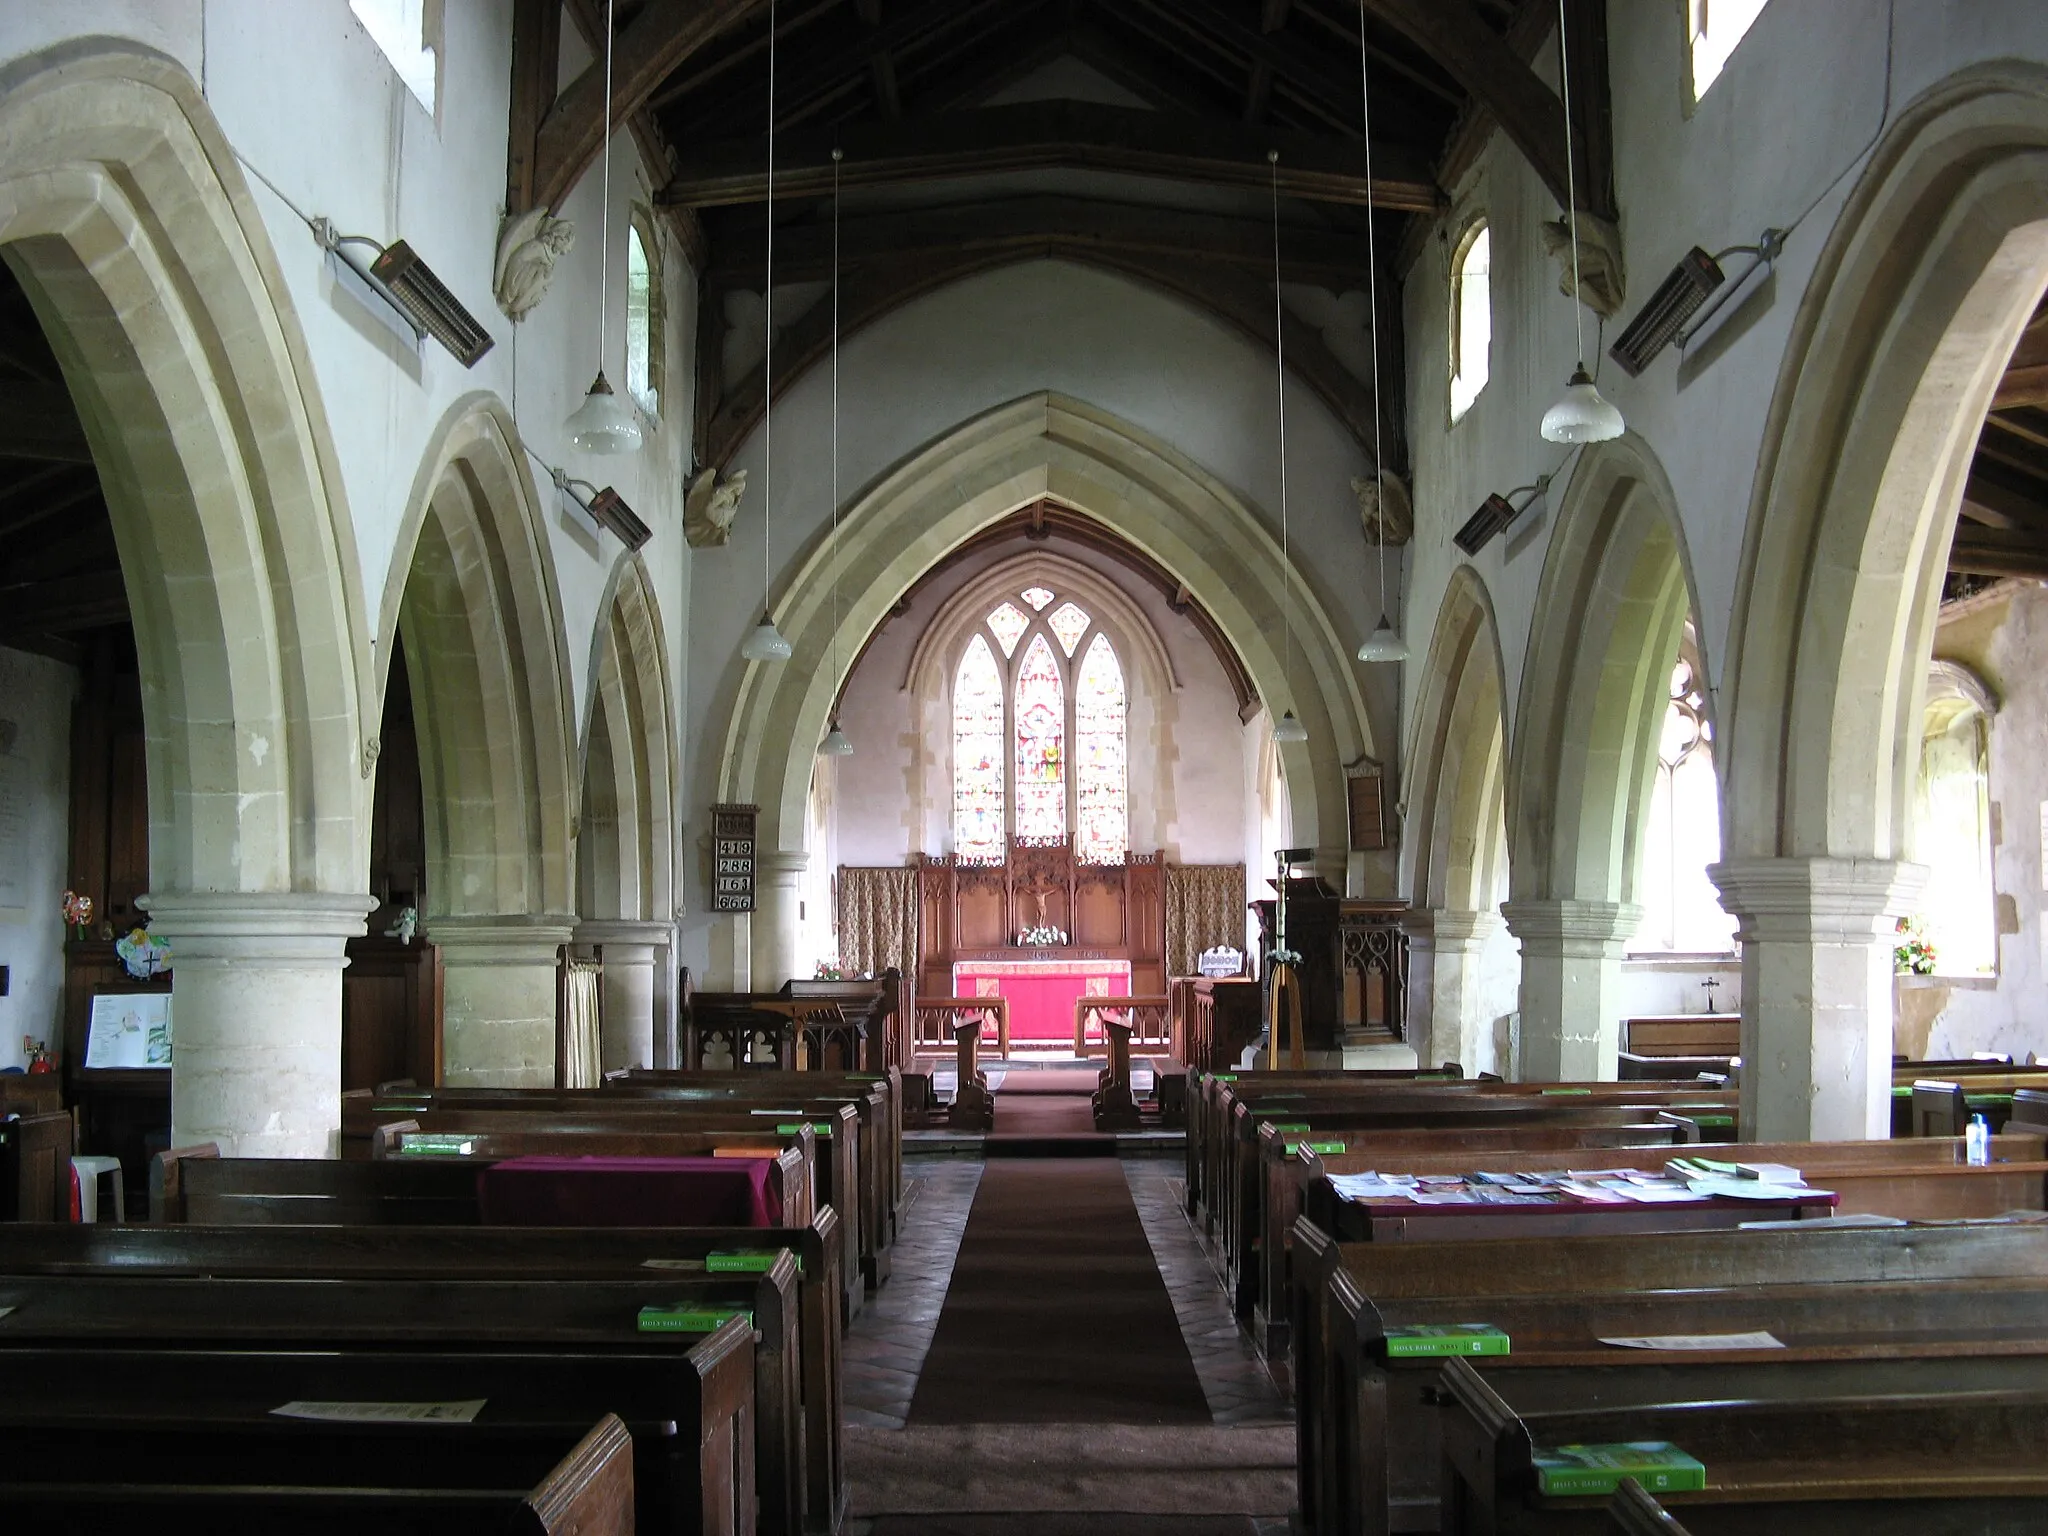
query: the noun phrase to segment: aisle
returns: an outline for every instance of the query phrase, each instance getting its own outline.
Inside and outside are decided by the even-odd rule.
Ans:
[[[1008,1160],[991,1162],[983,1173],[937,1329],[912,1402],[910,1424],[1025,1423],[1208,1424],[1210,1411],[1118,1160]]]

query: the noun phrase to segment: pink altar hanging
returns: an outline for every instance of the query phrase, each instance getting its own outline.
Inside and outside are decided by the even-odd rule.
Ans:
[[[1011,1044],[1042,1048],[1058,1045],[1071,1051],[1074,1037],[1073,1013],[1075,1001],[1082,996],[1131,996],[1131,963],[1124,959],[1047,959],[961,961],[954,966],[954,996],[1001,996],[1009,1001]]]

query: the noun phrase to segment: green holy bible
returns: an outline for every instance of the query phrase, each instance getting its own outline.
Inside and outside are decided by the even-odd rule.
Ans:
[[[736,1309],[703,1308],[680,1304],[667,1306],[651,1305],[641,1308],[638,1314],[638,1330],[649,1332],[673,1332],[698,1334],[714,1332],[734,1317],[744,1318],[751,1326],[753,1313]]]
[[[1660,1493],[1699,1490],[1707,1486],[1705,1465],[1664,1440],[1593,1445],[1571,1445],[1536,1451],[1534,1458],[1540,1493],[1553,1496],[1607,1496],[1615,1492],[1623,1478],[1634,1478],[1647,1492]]]
[[[764,1273],[773,1267],[783,1249],[768,1250],[739,1250],[707,1253],[704,1263],[706,1270],[712,1273]],[[794,1256],[800,1274],[802,1267],[800,1256]]]
[[[1304,1145],[1312,1152],[1318,1155],[1333,1155],[1346,1153],[1346,1143],[1339,1141],[1311,1141],[1306,1143],[1298,1141],[1284,1141],[1283,1152],[1291,1157]]]
[[[1432,1325],[1400,1325],[1387,1328],[1385,1333],[1388,1357],[1506,1355],[1510,1353],[1510,1336],[1498,1327],[1482,1323]]]

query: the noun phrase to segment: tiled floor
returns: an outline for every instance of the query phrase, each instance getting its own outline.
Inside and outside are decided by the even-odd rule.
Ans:
[[[1124,1159],[1123,1167],[1137,1210],[1171,1297],[1215,1423],[1220,1426],[1254,1426],[1293,1422],[1292,1410],[1233,1316],[1229,1301],[1184,1212],[1182,1164],[1171,1159]]]
[[[931,1343],[982,1168],[980,1161],[944,1161],[924,1159],[905,1171],[916,1192],[892,1254],[893,1275],[856,1318],[844,1342],[844,1398],[847,1423],[900,1430],[905,1425],[918,1374]]]

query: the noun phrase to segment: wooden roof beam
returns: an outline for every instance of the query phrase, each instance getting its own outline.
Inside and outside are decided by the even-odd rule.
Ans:
[[[1044,169],[1089,169],[1264,191],[1269,184],[1268,149],[1278,149],[1280,191],[1288,197],[1434,214],[1442,204],[1435,182],[1405,146],[1375,145],[1373,181],[1367,183],[1363,142],[1335,140],[1075,101],[1026,103],[898,124],[860,125],[787,134],[781,140],[776,186],[777,197],[810,198],[829,194],[832,183],[831,149],[843,148],[842,185],[850,188]],[[699,142],[682,150],[676,174],[661,194],[663,202],[698,207],[760,202],[766,197],[764,142],[751,138]]]

